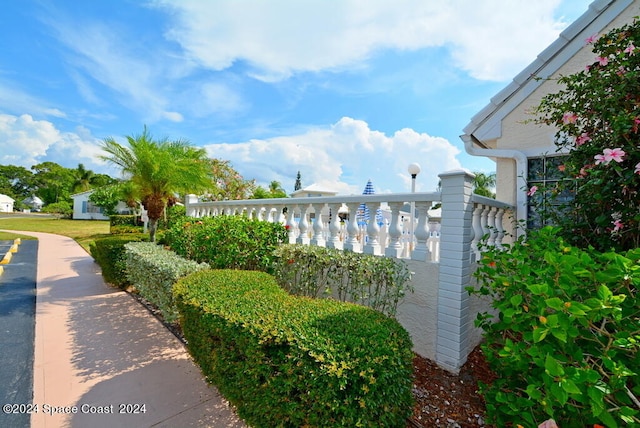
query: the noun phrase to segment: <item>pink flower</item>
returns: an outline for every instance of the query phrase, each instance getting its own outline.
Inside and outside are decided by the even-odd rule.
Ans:
[[[548,420],[547,420],[538,425],[538,428],[559,428],[557,424],[554,419],[550,419]]]
[[[614,227],[613,232],[617,232],[623,228],[624,226],[622,222],[618,219],[617,218],[614,222],[613,220]]]
[[[636,47],[634,46],[632,42],[631,42],[624,51],[626,53],[630,55],[633,55],[635,51]]]
[[[597,61],[599,62],[600,66],[605,66],[607,65],[609,61],[608,57],[597,57],[596,60]]]
[[[612,149],[604,149],[603,153],[607,156],[612,160],[618,163],[623,162],[623,157],[627,154],[620,148],[616,148]]]
[[[532,196],[537,192],[538,188],[538,187],[534,185],[527,191],[527,196]]]
[[[565,165],[560,165],[559,164],[558,169],[560,172],[564,172],[566,168]]]
[[[565,112],[562,117],[562,120],[564,124],[575,124],[578,118],[576,114],[572,112]]]
[[[590,44],[594,43],[597,39],[598,38],[598,34],[594,34],[586,39],[585,42],[586,44]]]
[[[588,133],[586,131],[576,138],[576,145],[580,146],[589,141],[591,141],[591,139]]]
[[[599,154],[594,157],[596,161],[595,164],[597,165],[601,163],[606,165],[613,160],[614,161],[619,163],[623,161],[623,157],[627,154],[620,148],[608,149],[604,149],[603,154]]]
[[[639,174],[640,174],[640,163],[639,163],[637,164],[636,164],[635,168],[634,173]]]

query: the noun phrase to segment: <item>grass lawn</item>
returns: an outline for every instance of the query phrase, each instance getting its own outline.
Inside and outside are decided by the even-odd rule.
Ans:
[[[7,230],[14,230],[52,233],[70,237],[75,240],[88,252],[89,250],[89,244],[98,238],[109,234],[109,221],[93,220],[69,220],[35,216],[33,217],[3,217],[0,221],[0,229]],[[0,240],[10,240],[19,237],[26,239],[34,239],[29,237],[12,233],[0,232]]]

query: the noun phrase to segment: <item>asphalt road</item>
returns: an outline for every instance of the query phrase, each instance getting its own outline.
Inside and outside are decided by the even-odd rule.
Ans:
[[[0,413],[0,427],[28,427],[30,423],[30,415],[17,409],[16,413],[6,412],[5,404],[27,404],[33,401],[33,375],[36,295],[37,252],[38,240],[23,240],[9,264],[3,265],[5,271],[0,277],[0,405],[4,406]],[[13,241],[0,241],[0,256],[4,256]]]

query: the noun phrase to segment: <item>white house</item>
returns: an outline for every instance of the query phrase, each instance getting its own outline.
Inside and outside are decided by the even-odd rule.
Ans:
[[[331,190],[322,188],[318,185],[314,183],[314,184],[308,186],[302,189],[295,191],[291,193],[291,197],[295,198],[304,197],[314,197],[331,196],[335,196],[338,192]]]
[[[23,200],[22,203],[28,206],[30,210],[32,210],[38,212],[42,209],[44,203],[39,197],[35,195],[31,195]]]
[[[492,98],[489,104],[472,118],[461,137],[469,154],[490,157],[496,161],[496,199],[516,206],[518,220],[535,220],[535,214],[529,206],[526,191],[530,184],[547,183],[557,179],[553,173],[560,161],[554,144],[555,128],[533,123],[532,109],[537,106],[545,95],[560,90],[555,80],[561,75],[569,75],[584,70],[586,64],[593,62],[594,55],[591,46],[585,42],[589,37],[606,32],[632,22],[635,16],[640,16],[640,0],[595,0],[589,7],[588,11],[562,32],[558,39],[546,49],[505,88]],[[538,173],[534,178],[532,171]]]
[[[8,196],[9,195],[0,194],[0,212],[10,213],[13,212],[14,208],[14,199]]]
[[[93,193],[93,190],[89,190],[84,192],[78,193],[71,196],[73,200],[73,219],[109,220],[109,217],[103,214],[103,208],[96,206],[89,200],[89,196]],[[116,207],[116,212],[124,214],[131,212],[125,203],[121,201]]]

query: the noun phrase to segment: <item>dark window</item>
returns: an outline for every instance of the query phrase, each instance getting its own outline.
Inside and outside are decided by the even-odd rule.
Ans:
[[[561,213],[562,207],[573,199],[573,186],[566,186],[566,178],[562,171],[562,166],[565,160],[565,156],[548,156],[548,157],[528,158],[528,175],[527,179],[529,192],[535,185],[538,190],[527,198],[527,227],[530,229],[538,229],[546,225],[553,224],[553,216]]]

